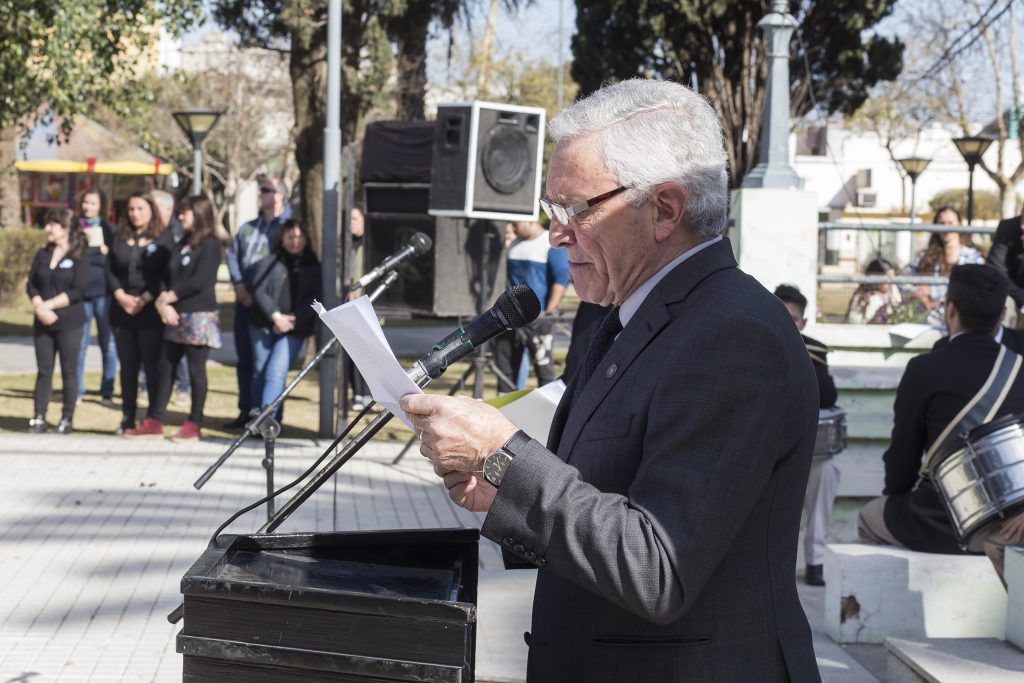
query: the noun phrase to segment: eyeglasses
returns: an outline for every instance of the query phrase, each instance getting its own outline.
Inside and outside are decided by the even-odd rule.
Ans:
[[[260,190],[261,193],[266,194],[272,193],[276,192],[275,188],[271,187],[261,187]]]
[[[563,225],[567,225],[570,218],[576,216],[621,193],[630,188],[626,186],[621,186],[608,192],[598,195],[587,200],[568,207],[555,203],[544,197],[539,198],[540,205],[549,219],[556,220]]]

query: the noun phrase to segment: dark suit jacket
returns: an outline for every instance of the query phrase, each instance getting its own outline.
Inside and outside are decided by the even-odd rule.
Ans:
[[[601,362],[570,412],[575,381],[569,385],[555,416],[547,448],[532,440],[519,447],[482,527],[482,533],[538,567],[528,667],[529,681],[819,681],[809,628],[795,588],[796,541],[817,424],[816,380],[805,346],[782,303],[737,267],[727,240],[699,252],[671,272],[654,288]]]
[[[987,263],[1006,275],[1010,283],[1009,293],[1019,308],[1024,306],[1024,241],[1022,243],[1021,216],[1002,220],[998,225],[991,249],[987,257]]]
[[[961,552],[953,527],[938,492],[929,480],[924,480],[914,489],[924,453],[986,381],[1000,349],[990,334],[983,332],[963,334],[909,361],[897,391],[894,407],[894,423],[891,442],[883,457],[885,465],[885,493],[888,497],[884,512],[885,523],[896,539],[914,551],[956,554]],[[1020,373],[996,417],[1024,411],[1024,373]]]

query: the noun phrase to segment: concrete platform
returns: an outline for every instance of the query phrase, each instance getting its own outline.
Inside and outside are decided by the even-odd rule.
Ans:
[[[884,643],[889,656],[887,673],[888,683],[1018,683],[1024,679],[1024,652],[1001,640],[989,638],[975,639],[944,639],[910,640],[887,638]]]

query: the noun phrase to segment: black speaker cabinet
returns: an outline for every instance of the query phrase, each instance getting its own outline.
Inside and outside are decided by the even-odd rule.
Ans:
[[[216,547],[208,548],[183,577],[184,626],[177,638],[177,651],[183,655],[183,682],[192,683],[318,681],[344,683],[399,681],[442,683],[472,683],[474,676],[479,531],[472,529],[446,529],[340,533],[222,536]]]
[[[370,269],[401,248],[417,232],[424,232],[434,243],[429,253],[399,266],[399,279],[376,300],[374,308],[386,312],[390,310],[437,317],[476,316],[477,300],[481,286],[485,286],[488,296],[484,306],[488,308],[507,285],[504,257],[504,223],[498,222],[429,215],[426,211],[429,189],[427,184],[404,183],[400,184],[364,183],[366,213],[365,268]]]
[[[545,120],[545,109],[483,102],[439,105],[435,129],[429,213],[438,216],[486,219],[500,221],[537,219],[540,189]]]

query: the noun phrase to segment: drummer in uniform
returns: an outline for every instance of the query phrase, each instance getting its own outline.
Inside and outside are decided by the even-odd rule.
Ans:
[[[805,583],[814,586],[825,585],[823,571],[824,547],[831,521],[833,504],[838,491],[839,472],[831,457],[815,457],[812,461],[805,497],[804,508],[807,519],[804,540],[804,551],[806,564]],[[801,334],[811,359],[817,379],[820,409],[834,408],[837,400],[837,391],[829,371],[826,356],[829,350],[826,345],[802,334],[806,321],[805,312],[808,301],[805,296],[795,286],[783,284],[777,287],[774,293],[785,305]]]
[[[987,394],[993,398],[995,411],[989,420],[1024,411],[1024,371],[1009,381],[988,383],[998,362],[1012,362],[1017,357],[1010,348],[1000,357],[1001,346],[996,340],[1008,287],[1006,277],[987,265],[958,265],[951,269],[945,316],[950,340],[909,361],[899,384],[894,406],[894,423],[890,445],[884,454],[885,478],[883,495],[870,501],[860,512],[857,531],[863,543],[895,545],[922,552],[958,554],[962,551],[952,522],[932,481],[922,473],[922,463],[950,438],[976,425],[964,425],[965,407]],[[1019,537],[1020,520],[1012,518],[1002,526],[1009,536],[994,535],[999,562],[989,553],[1002,576],[1001,547]]]

